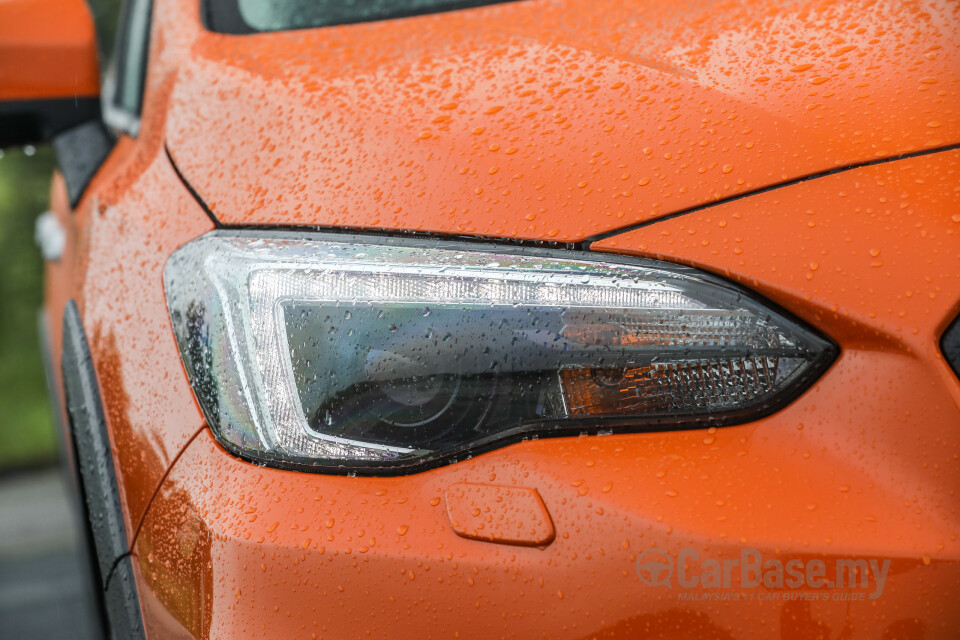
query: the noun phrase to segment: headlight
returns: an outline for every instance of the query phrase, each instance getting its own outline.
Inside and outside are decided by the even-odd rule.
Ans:
[[[214,232],[185,245],[170,258],[164,274],[168,305],[183,361],[202,410],[218,440],[233,453],[268,464],[347,471],[406,472],[530,437],[727,424],[761,417],[790,401],[824,370],[836,354],[832,344],[726,282],[692,269],[659,262],[505,247],[293,233]]]

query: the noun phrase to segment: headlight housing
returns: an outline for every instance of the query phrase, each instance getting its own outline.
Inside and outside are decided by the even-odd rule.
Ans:
[[[403,473],[454,460],[522,439],[540,436],[682,428],[740,422],[769,414],[794,398],[828,367],[837,352],[832,343],[729,283],[693,269],[655,261],[499,246],[301,233],[215,231],[187,244],[172,255],[163,273],[168,304],[182,359],[202,410],[217,439],[233,453],[270,465],[344,472]]]

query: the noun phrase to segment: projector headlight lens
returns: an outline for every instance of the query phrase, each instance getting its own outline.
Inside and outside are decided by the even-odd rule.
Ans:
[[[185,245],[170,258],[164,274],[168,304],[183,362],[203,412],[218,440],[233,452],[267,464],[345,471],[407,472],[528,437],[617,430],[634,431],[738,422],[764,415],[790,401],[828,367],[836,352],[831,343],[716,277],[672,264],[557,252],[516,250],[444,243],[391,242],[369,238],[347,241],[341,236],[281,233],[214,232]]]

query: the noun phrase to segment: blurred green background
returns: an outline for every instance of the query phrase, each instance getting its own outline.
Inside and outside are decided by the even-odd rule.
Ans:
[[[54,462],[58,454],[58,446],[46,389],[38,335],[38,314],[42,300],[42,275],[43,261],[33,239],[35,218],[48,207],[50,180],[54,165],[54,155],[48,147],[33,148],[0,150],[0,281],[0,429],[0,472]]]
[[[35,218],[48,208],[50,179],[55,166],[55,155],[50,147],[0,150],[0,446],[0,472],[52,463],[57,460],[59,447],[48,399],[38,336],[38,315],[42,299],[42,259],[33,239]],[[106,67],[113,53],[122,0],[88,0],[95,23],[102,67]]]

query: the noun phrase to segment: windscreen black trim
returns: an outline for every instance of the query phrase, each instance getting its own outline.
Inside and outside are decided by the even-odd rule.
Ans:
[[[239,10],[239,0],[202,0],[201,16],[204,27],[209,31],[233,35],[246,35],[274,31],[290,31],[383,21],[450,12],[512,2],[517,2],[521,0],[460,0],[444,7],[421,10],[399,9],[373,19],[360,19],[336,24],[316,26],[309,25],[264,31],[260,31],[251,27],[244,19]]]

